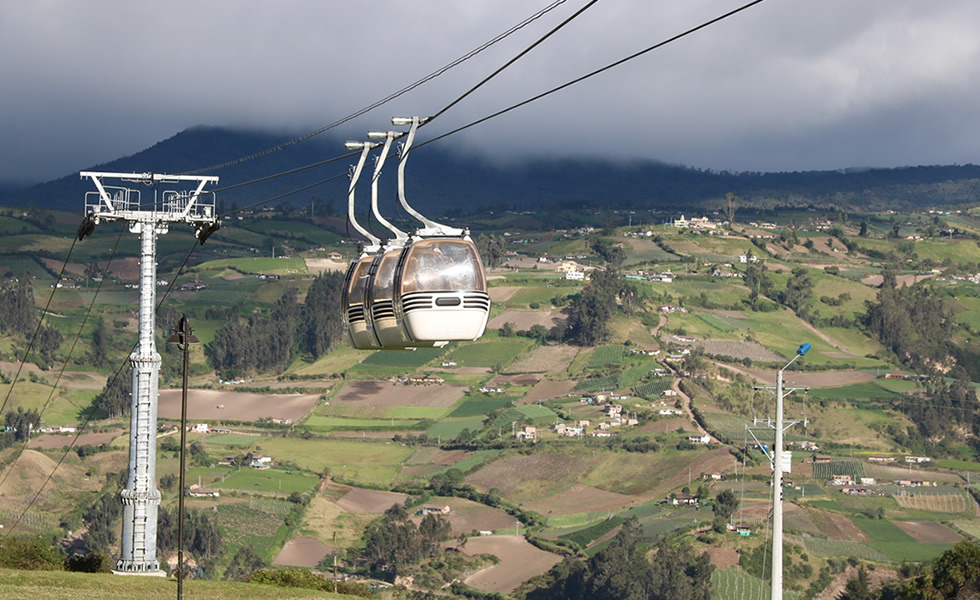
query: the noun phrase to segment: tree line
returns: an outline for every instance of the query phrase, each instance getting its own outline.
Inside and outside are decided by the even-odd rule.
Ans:
[[[297,290],[291,289],[280,298],[268,313],[254,312],[248,316],[234,315],[215,333],[214,340],[205,348],[212,367],[224,378],[240,377],[251,373],[283,368],[301,352],[306,353],[315,359],[327,353],[342,341],[341,299],[344,280],[343,273],[322,273],[315,278],[307,293],[305,304],[299,304]]]

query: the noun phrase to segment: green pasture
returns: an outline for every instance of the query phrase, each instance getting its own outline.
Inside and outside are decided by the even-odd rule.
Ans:
[[[652,359],[646,359],[637,364],[629,367],[623,371],[618,384],[620,388],[625,388],[633,386],[646,377],[649,376],[654,369],[661,366],[658,362]]]
[[[593,369],[600,369],[618,366],[623,363],[624,353],[624,346],[620,345],[604,345],[596,348],[591,357],[587,367]]]
[[[523,338],[510,338],[484,342],[476,342],[459,346],[449,355],[448,360],[454,360],[462,366],[487,368],[504,367],[510,363],[533,345],[533,341]]]
[[[814,537],[807,537],[803,541],[805,547],[808,552],[821,557],[828,558],[853,557],[869,561],[882,562],[889,560],[889,556],[866,543],[848,540],[831,540]]]
[[[851,521],[874,542],[893,543],[907,543],[916,541],[914,538],[888,520],[880,519],[852,518]]]
[[[712,593],[710,598],[717,600],[756,600],[760,598],[768,598],[770,589],[769,583],[752,575],[739,568],[722,569],[716,569],[711,576]],[[788,600],[799,600],[800,594],[787,589],[782,596]]]
[[[620,386],[620,375],[609,375],[611,376],[600,377],[581,380],[575,386],[572,391],[587,394],[593,394],[601,392],[609,392],[618,390]]]
[[[215,517],[225,546],[225,552],[236,553],[239,548],[246,546],[252,549],[258,555],[266,560],[271,560],[279,549],[273,546],[277,535],[283,524],[283,518],[255,507],[248,501],[248,503],[218,504]]]
[[[235,448],[247,448],[262,443],[269,438],[265,436],[253,436],[234,433],[226,433],[224,434],[214,434],[206,436],[203,441],[208,444],[213,445]]]
[[[24,220],[6,216],[0,216],[0,233],[5,237],[15,235],[29,235],[41,233],[40,229],[34,225]]]
[[[956,471],[966,471],[975,472],[980,471],[980,463],[971,461],[952,459],[941,459],[933,461],[934,465],[940,468]]]
[[[264,220],[250,221],[240,227],[266,235],[289,241],[289,237],[301,238],[318,245],[334,245],[338,243],[341,237],[335,233],[321,228],[313,224],[294,221]]]
[[[629,267],[634,265],[666,263],[678,261],[678,257],[665,251],[650,239],[626,240],[627,250],[627,257],[623,265]]]
[[[887,380],[876,380],[873,381],[834,387],[814,387],[809,390],[808,395],[814,399],[835,400],[863,400],[880,399],[884,400],[895,399],[900,393],[887,388],[892,387],[879,384]]]
[[[303,493],[315,490],[319,480],[319,476],[292,471],[285,471],[273,468],[267,469],[244,468],[232,472],[222,479],[211,485],[215,488],[288,495],[294,492]]]
[[[920,260],[930,259],[937,262],[943,262],[948,260],[956,264],[971,263],[976,264],[980,259],[980,248],[975,240],[953,240],[932,239],[914,242],[914,251]]]
[[[425,431],[426,435],[430,438],[439,438],[451,440],[457,437],[463,430],[468,429],[473,432],[477,432],[482,429],[486,417],[482,415],[477,415],[472,417],[460,418],[446,418],[434,424]]]
[[[305,440],[298,438],[273,438],[261,444],[261,451],[274,457],[274,461],[293,464],[302,469],[317,473],[328,472],[344,479],[371,486],[388,486],[399,471],[401,464],[412,454],[413,449],[386,441],[347,439],[315,439]]]
[[[464,473],[468,473],[475,470],[479,467],[496,459],[503,451],[491,448],[491,450],[479,450],[452,465],[445,466],[437,472],[442,473],[452,469],[457,469]]]
[[[466,417],[483,416],[494,410],[506,407],[518,398],[511,396],[494,396],[481,395],[466,397],[464,401],[452,412],[447,416],[452,417]]]
[[[519,290],[504,303],[505,305],[523,307],[536,303],[542,307],[546,307],[550,306],[551,300],[557,296],[571,295],[580,291],[583,286],[573,287],[548,287],[542,284],[534,284],[536,285],[524,286]]]
[[[244,257],[226,259],[220,259],[204,263],[200,268],[209,270],[214,269],[220,270],[229,269],[245,274],[257,275],[262,274],[270,274],[303,273],[307,272],[305,261],[299,258]]]
[[[314,362],[294,361],[286,371],[287,375],[294,374],[299,376],[325,378],[332,376],[337,376],[347,371],[373,354],[368,351],[354,349],[345,340],[335,349],[328,354],[320,357]]]
[[[427,419],[436,420],[446,415],[450,409],[446,407],[401,406],[391,406],[385,412],[385,417],[391,419],[405,419],[416,420]]]
[[[561,535],[560,538],[577,543],[580,547],[585,547],[600,537],[610,532],[624,522],[623,518],[615,517],[604,519],[597,523],[586,528],[567,534]]]
[[[52,279],[52,275],[39,261],[32,257],[15,257],[7,256],[0,260],[0,274],[9,271],[15,276],[20,276],[26,274],[40,280],[36,284],[36,291],[44,291],[39,284],[43,281]]]
[[[266,247],[271,242],[269,237],[241,226],[237,224],[225,225],[215,234],[217,241],[227,242],[234,241],[236,245],[249,246],[266,251]]]
[[[357,418],[322,416],[315,415],[306,419],[303,424],[311,429],[320,431],[362,429],[415,429],[419,424],[418,419],[397,420],[392,417],[372,419],[368,418]],[[409,407],[391,407],[395,408],[411,408]]]
[[[648,381],[634,387],[634,393],[648,400],[658,400],[663,399],[663,392],[672,388],[674,378],[670,377],[663,377]]]
[[[705,322],[710,326],[724,333],[730,333],[737,330],[747,328],[747,323],[743,319],[724,316],[709,312],[703,311],[696,311],[694,314],[700,319]]]
[[[550,409],[545,406],[532,404],[522,406],[509,408],[502,412],[493,423],[497,426],[506,426],[510,425],[515,421],[523,421],[527,420],[537,425],[549,424],[553,422],[557,419],[557,415]]]
[[[974,330],[980,330],[980,297],[960,295],[956,298],[963,310],[958,311],[955,318],[958,323],[962,323],[967,325]]]
[[[817,463],[813,464],[813,478],[820,480],[827,480],[831,479],[836,475],[846,475],[851,477],[853,481],[858,481],[859,478],[866,476],[863,463],[853,460],[833,460],[828,463]]]
[[[359,374],[379,375],[400,374],[406,372],[412,372],[437,359],[444,353],[445,349],[435,348],[420,348],[413,351],[378,350],[369,355],[359,363],[349,368],[347,372]]]
[[[954,546],[949,543],[927,543],[914,540],[910,542],[869,542],[870,546],[884,554],[894,562],[929,562]]]
[[[812,296],[809,306],[813,314],[826,318],[839,314],[851,318],[865,313],[865,301],[874,301],[877,293],[874,289],[854,281],[824,273],[822,270],[810,269],[810,274],[814,284]],[[836,299],[843,293],[849,294],[851,298],[839,306],[832,306],[821,301],[821,297],[828,297]]]

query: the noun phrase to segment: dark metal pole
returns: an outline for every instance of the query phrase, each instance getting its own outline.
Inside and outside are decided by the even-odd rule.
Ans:
[[[178,513],[178,538],[177,542],[178,554],[177,577],[177,600],[182,600],[184,559],[183,554],[183,536],[185,480],[185,458],[187,419],[189,344],[198,342],[197,338],[193,335],[186,315],[182,315],[174,334],[168,339],[168,343],[177,343],[183,352],[181,417],[180,432],[180,451]]]
[[[187,410],[188,380],[189,348],[190,327],[186,316],[182,316],[180,323],[180,334],[182,345],[183,360],[180,447],[178,519],[178,563],[177,586],[177,599],[182,600],[184,559],[183,554],[184,495],[185,491],[185,455],[187,420],[186,416]]]

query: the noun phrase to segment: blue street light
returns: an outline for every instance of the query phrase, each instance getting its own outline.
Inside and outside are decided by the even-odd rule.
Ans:
[[[802,356],[804,355],[809,351],[811,347],[811,343],[805,343],[801,345],[800,345],[796,352],[798,356]]]

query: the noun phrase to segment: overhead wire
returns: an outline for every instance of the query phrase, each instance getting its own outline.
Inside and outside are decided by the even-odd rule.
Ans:
[[[752,0],[752,1],[728,12],[646,48],[563,84],[499,111],[414,146],[418,148],[452,135],[489,120],[495,118],[591,78],[690,35],[733,16],[761,3],[766,0]]]
[[[280,151],[314,137],[363,115],[411,91],[463,63],[542,17],[564,3],[567,0],[556,0],[549,5],[526,18],[517,24],[474,49],[411,84],[389,95],[334,122],[296,138],[269,148],[265,150],[230,161],[188,172],[188,174],[194,174],[208,172],[233,166]]]

